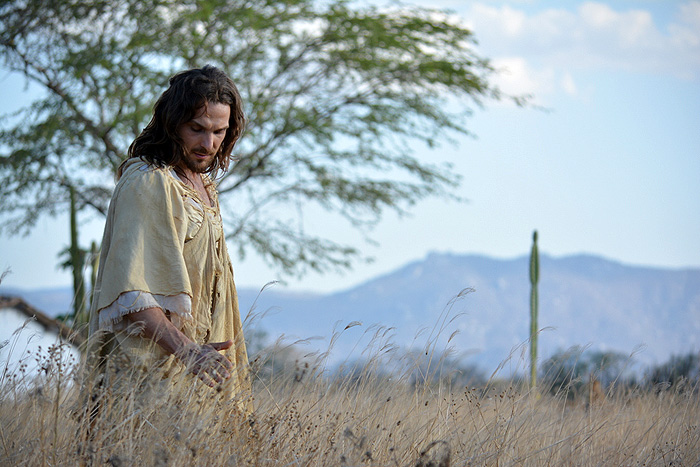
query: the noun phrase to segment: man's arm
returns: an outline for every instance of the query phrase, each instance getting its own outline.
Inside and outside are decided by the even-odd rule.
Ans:
[[[152,340],[168,353],[174,355],[184,363],[192,373],[196,375],[208,386],[213,387],[218,383],[222,383],[231,376],[233,365],[227,358],[217,352],[229,348],[234,344],[231,340],[224,342],[199,345],[194,342],[173,325],[160,308],[154,307],[125,315],[124,318],[130,322],[140,324],[142,328],[142,336]]]

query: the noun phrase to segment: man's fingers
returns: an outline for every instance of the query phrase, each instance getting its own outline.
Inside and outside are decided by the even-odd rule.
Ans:
[[[206,384],[211,387],[214,387],[217,383],[220,384],[224,383],[231,375],[223,365],[217,365],[218,362],[213,361],[209,361],[195,367],[191,371],[201,379]]]
[[[215,367],[212,369],[216,376],[220,375],[223,379],[219,381],[217,378],[217,380],[220,384],[224,380],[230,378],[231,375],[230,372],[233,368],[233,366],[229,360],[223,356],[220,356],[211,364]]]
[[[216,381],[209,376],[209,375],[204,372],[198,372],[197,375],[201,381],[205,383],[206,385],[210,387],[214,387],[216,383]]]
[[[196,375],[208,386],[213,387],[217,384],[223,383],[230,377],[235,367],[230,360],[223,355],[217,352],[232,347],[233,343],[231,340],[225,342],[211,343],[200,346],[196,346],[189,349],[186,361],[192,373]]]
[[[220,356],[220,360],[219,358],[218,361],[225,370],[226,372],[230,372],[233,371],[234,367],[233,363],[227,358],[224,356]]]
[[[216,355],[215,359],[224,369],[227,373],[233,370],[234,367],[230,360],[223,355],[216,353],[214,354]],[[228,349],[232,347],[233,343],[230,339],[229,341],[217,343],[210,343],[206,345],[215,351],[219,351]],[[227,378],[231,375],[227,375],[226,378]]]
[[[217,351],[226,350],[232,347],[233,346],[233,342],[232,340],[228,340],[224,342],[213,343],[209,343],[207,344],[213,348],[213,349]]]
[[[231,376],[231,372],[234,368],[232,363],[224,356],[218,353],[211,347],[205,347],[205,354],[201,356],[204,358],[201,364],[201,370],[205,372],[219,383],[223,382]]]

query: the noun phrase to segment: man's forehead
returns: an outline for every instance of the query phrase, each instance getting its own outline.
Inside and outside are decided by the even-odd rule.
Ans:
[[[201,124],[207,123],[216,123],[222,125],[228,126],[228,122],[231,110],[229,104],[206,102],[202,106],[198,108],[190,122]]]

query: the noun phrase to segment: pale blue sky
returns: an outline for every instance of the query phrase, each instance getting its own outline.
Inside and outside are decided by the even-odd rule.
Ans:
[[[341,290],[425,256],[430,251],[485,254],[503,258],[528,254],[533,229],[539,229],[541,251],[558,256],[586,252],[631,264],[670,267],[700,267],[700,2],[642,1],[579,2],[561,1],[491,1],[473,2],[437,0],[422,4],[454,9],[453,19],[472,27],[479,42],[479,51],[504,70],[498,81],[506,92],[534,94],[546,111],[519,108],[506,103],[489,103],[475,113],[468,124],[477,138],[461,138],[455,146],[447,145],[435,151],[416,150],[424,159],[453,162],[465,181],[458,193],[471,201],[464,204],[434,200],[417,205],[409,218],[400,219],[388,214],[371,235],[380,245],[367,245],[358,235],[316,211],[304,213],[304,225],[337,240],[351,242],[376,259],[371,265],[359,264],[347,274],[308,275],[301,280],[289,280],[289,288],[322,291]],[[11,267],[13,272],[2,284],[21,287],[69,285],[70,275],[56,269],[56,255],[68,242],[67,214],[54,221],[40,221],[33,235],[22,239],[0,237],[0,268]],[[234,259],[238,286],[260,286],[278,276],[253,257],[243,263]],[[83,245],[101,237],[101,223],[93,222],[81,239]],[[16,81],[0,76],[3,98],[16,95]]]

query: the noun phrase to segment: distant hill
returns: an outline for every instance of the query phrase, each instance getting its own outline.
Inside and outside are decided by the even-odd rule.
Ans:
[[[342,359],[351,354],[357,356],[371,343],[378,352],[387,339],[399,346],[424,347],[435,331],[444,326],[437,339],[439,349],[443,349],[455,330],[459,332],[448,342],[466,361],[491,371],[512,354],[511,369],[525,369],[524,354],[529,331],[529,282],[527,257],[505,260],[476,255],[434,254],[345,291],[323,295],[293,293],[272,287],[262,291],[239,289],[241,309],[244,314],[252,308],[252,326],[266,331],[271,340],[283,333],[288,341],[308,340],[302,348],[326,351],[335,329],[337,334],[333,342],[332,361]],[[581,344],[599,350],[635,353],[635,360],[644,365],[663,362],[671,355],[700,349],[700,269],[665,269],[625,265],[595,256],[582,255],[557,258],[541,255],[540,304],[540,357],[545,358],[557,350]],[[19,291],[0,287],[0,293],[18,293],[33,305],[52,315],[66,311],[70,303],[70,289]],[[370,340],[379,331],[383,332],[390,328],[383,339]],[[345,329],[353,321],[363,324]],[[456,298],[462,290],[475,289]]]

